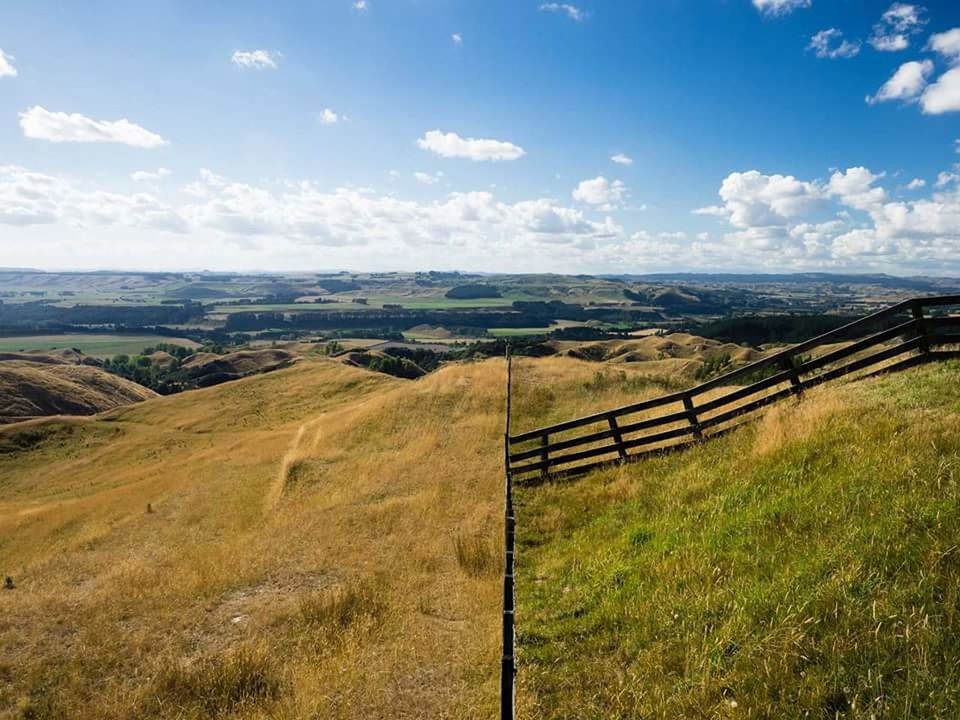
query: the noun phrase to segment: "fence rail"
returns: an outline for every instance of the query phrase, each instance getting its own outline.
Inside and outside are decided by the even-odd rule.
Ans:
[[[960,305],[960,295],[912,298],[791,347],[689,389],[511,436],[508,423],[505,446],[509,513],[512,518],[512,481],[538,476],[542,478],[580,474],[608,465],[634,461],[652,454],[680,449],[727,432],[755,411],[823,383],[861,370],[892,371],[934,360],[960,356],[960,316],[947,314],[943,308]],[[845,343],[836,349],[828,346]],[[821,351],[815,358],[809,353]]]

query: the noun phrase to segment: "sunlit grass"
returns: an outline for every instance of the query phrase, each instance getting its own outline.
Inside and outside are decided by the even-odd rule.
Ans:
[[[960,711],[960,646],[956,631],[960,586],[957,540],[960,535],[960,367],[953,363],[814,392],[799,404],[782,404],[757,424],[691,452],[592,475],[581,481],[519,490],[518,583],[521,704],[525,717],[552,718],[611,717],[954,718]]]

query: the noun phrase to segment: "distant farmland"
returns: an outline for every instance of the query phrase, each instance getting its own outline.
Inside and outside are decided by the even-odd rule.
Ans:
[[[0,352],[13,352],[35,350],[52,350],[68,348],[75,348],[91,356],[110,357],[120,354],[136,354],[146,347],[162,343],[179,345],[194,348],[199,344],[184,338],[174,338],[157,335],[125,335],[85,333],[67,333],[67,334],[0,337]]]

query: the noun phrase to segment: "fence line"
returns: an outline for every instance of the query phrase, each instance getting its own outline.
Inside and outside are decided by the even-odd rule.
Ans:
[[[505,499],[504,530],[504,545],[505,551],[503,593],[503,613],[502,617],[503,639],[501,666],[501,693],[500,714],[501,720],[515,720],[515,682],[516,672],[515,649],[515,597],[514,574],[515,525],[516,521],[513,504],[512,476],[510,469],[510,453],[512,374],[512,360],[509,342],[506,347],[506,413],[504,443]]]
[[[512,480],[577,475],[605,466],[634,461],[647,456],[688,447],[732,429],[754,411],[828,381],[899,358],[894,364],[875,369],[875,373],[899,370],[933,360],[960,356],[960,350],[942,346],[960,346],[960,316],[943,314],[942,307],[960,305],[960,295],[911,298],[689,389],[511,436],[508,421],[505,446],[508,512],[512,518]],[[702,397],[707,393],[739,383],[749,383],[719,397]],[[850,344],[835,349],[824,346],[852,340]],[[819,349],[826,351],[814,359],[805,353]],[[626,417],[657,410],[654,416]],[[508,403],[509,407],[510,360],[508,355]]]

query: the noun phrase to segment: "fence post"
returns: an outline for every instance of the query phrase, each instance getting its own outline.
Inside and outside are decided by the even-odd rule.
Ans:
[[[546,478],[549,473],[549,451],[547,448],[549,444],[549,433],[544,433],[541,437],[541,448],[540,459],[543,464],[541,470],[541,478]]]
[[[910,307],[917,333],[920,337],[919,350],[924,356],[929,357],[930,351],[930,346],[927,336],[927,332],[923,306],[920,300],[913,300]]]
[[[608,418],[608,422],[617,446],[617,450],[621,460],[627,460],[627,452],[623,445],[623,438],[621,433],[615,416],[611,414]]]
[[[703,436],[692,399],[689,394],[685,392],[682,396],[682,401],[690,423],[693,428],[693,435],[696,440],[702,440]]]
[[[511,406],[512,402],[512,360],[509,342],[506,347],[507,379],[507,388],[504,445],[505,498],[504,513],[504,530],[505,552],[503,594],[502,635],[503,642],[501,663],[500,690],[500,720],[515,720],[515,679],[516,673],[515,650],[515,591],[514,574],[515,530],[516,520],[513,503],[512,480],[510,465]]]
[[[790,372],[791,391],[796,395],[802,395],[802,384],[796,366],[795,359],[791,356],[786,356],[781,363],[781,369]]]

